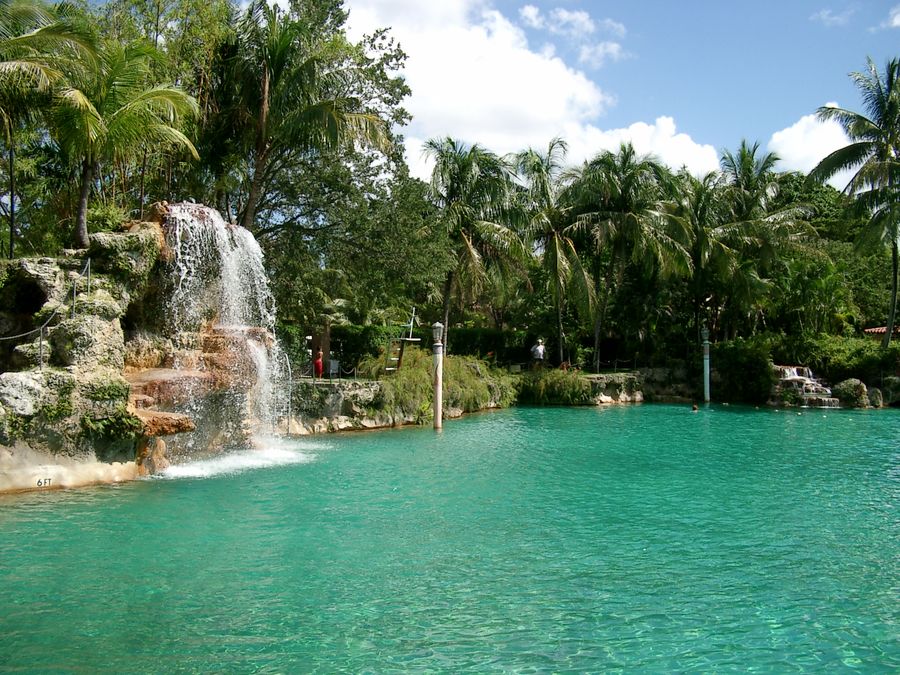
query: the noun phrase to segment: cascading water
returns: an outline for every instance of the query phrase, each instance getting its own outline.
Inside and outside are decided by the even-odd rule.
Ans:
[[[278,366],[285,361],[275,338],[275,306],[264,267],[262,250],[252,234],[244,228],[226,223],[216,210],[201,205],[184,203],[170,205],[163,224],[168,246],[173,254],[170,266],[173,287],[166,317],[167,332],[179,347],[195,347],[184,351],[174,361],[175,368],[197,368],[196,346],[200,348],[199,368],[225,370],[224,379],[231,380],[233,394],[230,398],[238,416],[242,414],[245,435],[254,437],[271,432],[276,428],[278,409],[275,403],[281,390],[288,396],[289,382]],[[200,344],[194,344],[199,334]]]
[[[778,382],[775,389],[775,398],[784,400],[790,397],[796,399],[799,404],[806,407],[834,408],[839,407],[839,400],[832,397],[831,389],[823,385],[815,378],[811,369],[807,367],[775,365],[774,369]],[[786,391],[791,393],[785,396]]]

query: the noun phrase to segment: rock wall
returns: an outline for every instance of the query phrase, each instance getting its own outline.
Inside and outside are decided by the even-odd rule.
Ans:
[[[431,403],[410,405],[406,402],[386,403],[385,382],[364,380],[345,380],[327,381],[301,380],[293,383],[291,417],[288,429],[291,434],[303,435],[341,431],[385,428],[424,423],[431,419]],[[466,411],[451,395],[444,398],[444,419],[460,418]],[[495,396],[483,403],[483,410],[503,407]]]
[[[591,396],[595,405],[632,403],[640,403],[644,401],[643,382],[640,374],[632,372],[624,372],[622,373],[592,374],[586,376],[591,385]]]
[[[60,259],[14,260],[0,266],[0,298],[12,299],[0,308],[0,334],[7,337],[28,332],[24,337],[0,341],[0,457],[1,489],[20,489],[67,486],[91,481],[89,476],[102,474],[111,479],[134,475],[139,469],[134,461],[144,425],[129,409],[129,385],[122,375],[126,355],[122,320],[133,299],[143,293],[151,271],[161,251],[161,232],[154,224],[137,224],[124,234],[94,234],[89,251],[69,251]],[[33,332],[45,323],[43,332]]]

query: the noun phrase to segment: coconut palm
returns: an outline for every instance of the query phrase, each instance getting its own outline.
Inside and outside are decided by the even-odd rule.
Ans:
[[[238,26],[233,76],[238,92],[238,114],[249,133],[247,146],[252,155],[252,167],[246,203],[241,220],[244,227],[252,228],[274,152],[287,150],[311,152],[354,142],[383,149],[388,146],[384,122],[375,114],[367,111],[359,98],[347,94],[354,74],[345,64],[350,48],[343,34],[324,40],[316,29],[262,0],[251,3]]]
[[[468,146],[449,137],[442,139],[431,139],[425,143],[425,153],[434,160],[430,189],[433,198],[441,210],[453,249],[454,262],[447,274],[443,286],[443,306],[444,344],[447,345],[451,299],[458,282],[464,279],[473,294],[480,288],[485,278],[485,268],[490,264],[505,266],[524,260],[527,256],[525,247],[520,237],[510,224],[511,210],[512,177],[510,167],[499,157],[478,145]]]
[[[889,246],[892,258],[891,293],[885,336],[882,345],[889,347],[895,323],[897,306],[900,227],[900,58],[887,61],[883,74],[879,72],[874,62],[869,57],[866,72],[855,72],[850,75],[862,95],[864,112],[857,112],[838,107],[824,106],[816,112],[820,120],[836,120],[843,128],[850,140],[850,144],[831,153],[818,164],[809,175],[811,179],[824,181],[843,170],[856,169],[844,192],[855,197],[858,207],[870,217],[859,244]]]
[[[562,139],[556,138],[549,143],[546,153],[541,153],[531,148],[516,155],[516,165],[519,175],[525,180],[526,188],[523,197],[527,221],[525,236],[536,245],[542,265],[547,273],[549,290],[556,311],[559,361],[563,363],[565,339],[563,327],[563,313],[567,292],[571,289],[584,316],[589,316],[593,305],[593,287],[589,272],[582,265],[573,236],[573,206],[564,199],[563,161],[568,146]]]
[[[677,189],[669,206],[671,216],[688,235],[692,275],[691,281],[694,325],[699,343],[701,326],[713,297],[713,287],[715,280],[733,274],[737,260],[736,252],[726,243],[729,236],[730,206],[726,198],[725,179],[720,172],[711,172],[699,179],[683,170],[678,176]]]
[[[598,300],[594,315],[594,369],[600,370],[600,342],[606,317],[606,310],[615,286],[621,283],[625,265],[630,262],[640,266],[656,265],[665,273],[688,269],[690,261],[682,236],[672,230],[673,221],[666,216],[665,199],[671,188],[671,176],[666,168],[653,157],[638,155],[631,143],[623,143],[617,153],[606,151],[581,167],[576,181],[580,204],[579,227],[590,232],[597,251],[593,273]]]
[[[152,48],[137,44],[124,45],[110,41],[102,44],[97,60],[71,73],[67,84],[60,90],[51,115],[51,133],[60,146],[80,167],[80,192],[76,220],[76,240],[79,247],[88,247],[87,211],[91,187],[97,166],[102,161],[129,157],[145,147],[186,151],[197,160],[198,156],[192,143],[178,127],[183,117],[195,114],[198,108],[195,100],[176,87],[162,85],[148,86]]]
[[[35,116],[45,102],[52,83],[61,76],[59,68],[60,50],[71,47],[78,48],[82,56],[90,57],[94,45],[88,35],[64,17],[60,18],[42,4],[33,0],[0,0],[0,119],[6,144],[9,169],[9,257],[13,258],[16,229],[16,130]]]
[[[738,320],[750,318],[764,302],[763,296],[771,288],[767,278],[784,252],[814,232],[806,221],[811,211],[806,205],[794,203],[780,206],[778,200],[785,175],[776,173],[774,168],[780,158],[774,153],[761,153],[759,143],[750,144],[744,139],[735,154],[725,149],[720,159],[724,183],[722,196],[728,208],[716,233],[732,252],[731,278],[729,283],[721,286],[722,294],[717,310],[727,309],[731,319]]]

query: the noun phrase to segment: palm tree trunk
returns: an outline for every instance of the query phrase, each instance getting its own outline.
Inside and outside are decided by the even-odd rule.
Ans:
[[[246,206],[241,224],[245,229],[252,230],[257,204],[261,190],[263,177],[265,171],[268,152],[267,126],[270,106],[270,83],[268,69],[264,67],[262,75],[260,106],[257,123],[257,135],[255,152],[254,171],[251,183]]]
[[[896,314],[898,289],[898,258],[898,247],[897,238],[894,237],[892,243],[892,276],[891,297],[886,332],[882,344],[882,348],[888,348],[890,344],[894,327]]]
[[[558,347],[559,363],[561,364],[565,361],[564,354],[564,345],[565,339],[563,329],[563,291],[562,284],[558,277],[556,280],[556,299],[557,319],[558,341]]]
[[[76,219],[76,243],[79,248],[87,248],[89,245],[89,240],[86,217],[87,217],[88,202],[92,179],[93,163],[90,158],[83,158],[82,165],[81,186]]]
[[[600,344],[602,328],[605,323],[606,314],[611,293],[612,281],[613,281],[612,267],[605,276],[603,289],[598,289],[601,295],[601,301],[598,307],[597,313],[594,324],[594,372],[599,372],[600,368]]]
[[[452,290],[454,279],[454,271],[450,270],[447,274],[444,284],[443,291],[443,337],[442,341],[444,346],[444,353],[447,354],[447,348],[449,328],[449,318]]]
[[[144,213],[145,189],[145,179],[147,163],[147,149],[145,148],[143,152],[140,175],[139,215],[139,220],[143,221]]]
[[[265,168],[266,157],[257,154],[256,160],[254,164],[254,172],[250,187],[246,205],[241,224],[245,229],[252,230],[255,218],[255,213],[262,186],[262,178]]]
[[[15,223],[15,195],[16,191],[15,178],[15,156],[13,144],[10,142],[9,151],[9,179],[10,189],[9,193],[10,197],[9,208],[9,259],[13,259],[14,255]]]

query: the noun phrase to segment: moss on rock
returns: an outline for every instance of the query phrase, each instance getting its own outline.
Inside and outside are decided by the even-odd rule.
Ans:
[[[841,402],[842,407],[855,408],[866,408],[869,402],[867,389],[865,384],[856,378],[849,378],[839,383],[832,388],[832,395]]]

